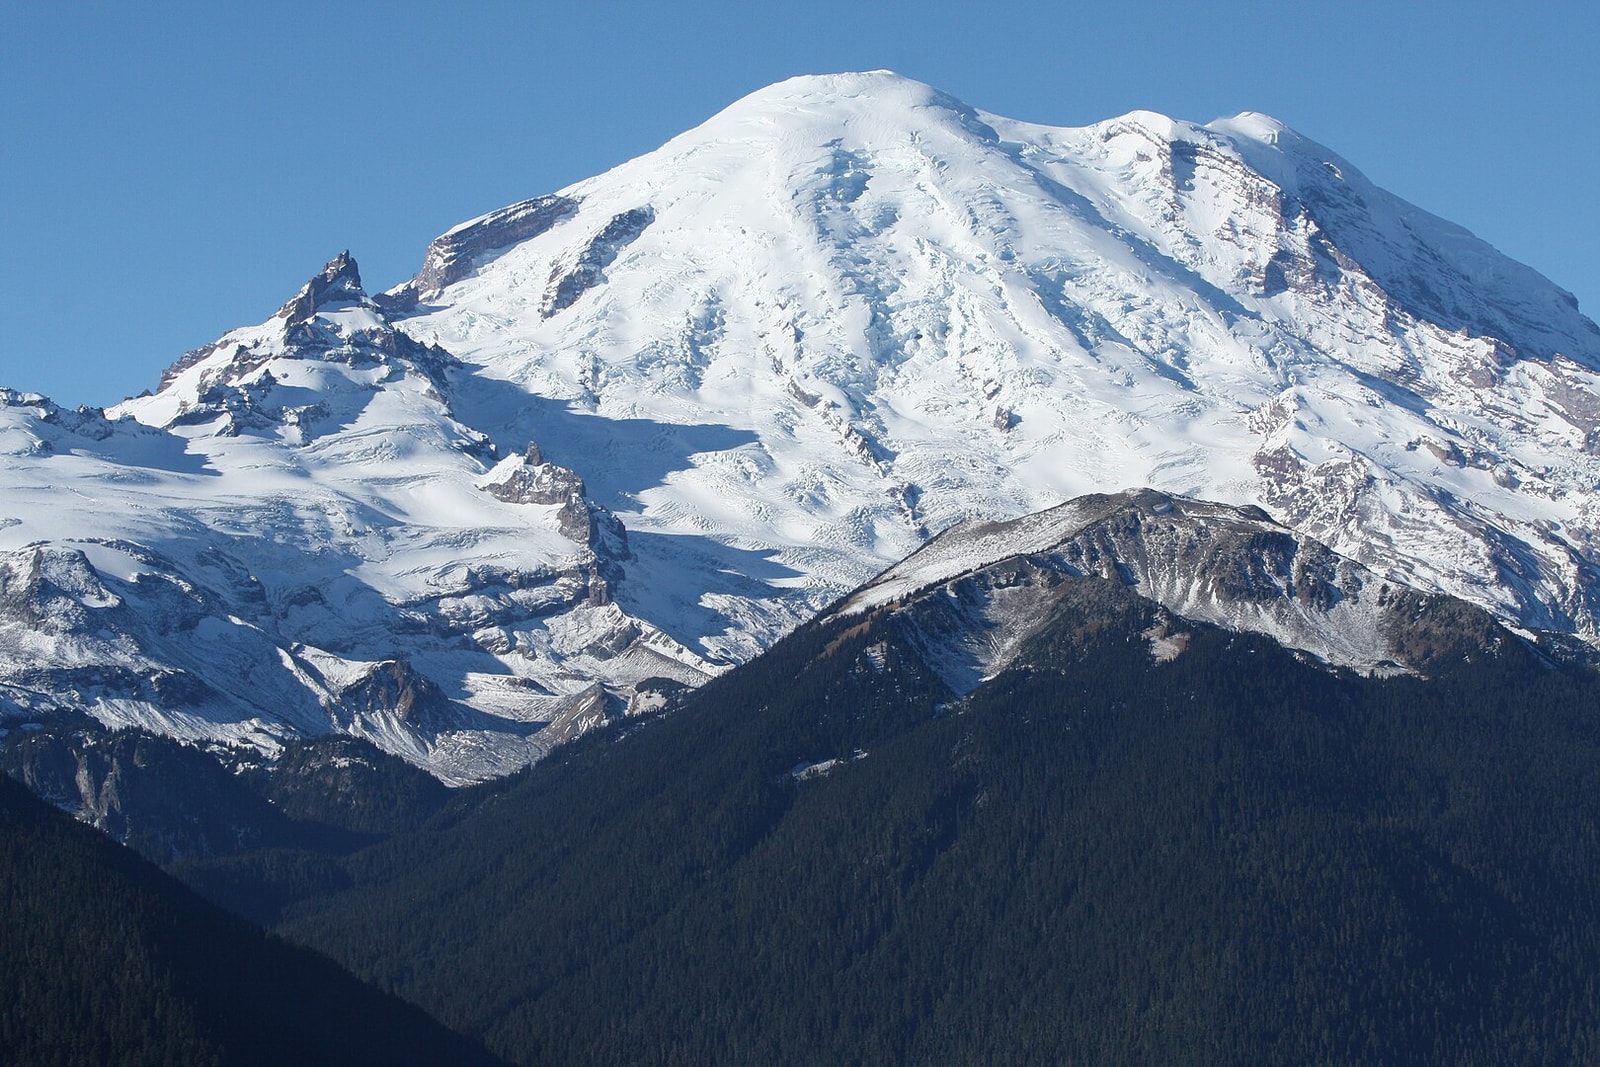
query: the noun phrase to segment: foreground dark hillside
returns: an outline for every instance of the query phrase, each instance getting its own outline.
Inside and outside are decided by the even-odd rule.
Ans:
[[[420,1011],[361,983],[318,954],[287,944],[217,910],[138,856],[30,796],[21,786],[0,775],[0,1059],[9,1064],[463,1064],[496,1062],[472,1042],[446,1030]]]
[[[1083,579],[1012,667],[958,703],[898,638],[894,615],[808,627],[621,745],[601,736],[495,790],[464,796],[426,829],[339,860],[298,863],[284,853],[230,860],[192,873],[217,894],[284,911],[282,928],[522,1062],[1355,1063],[1571,1063],[1600,1057],[1600,916],[1591,876],[1600,866],[1600,732],[1594,676],[1555,669],[1513,640],[1492,655],[1437,663],[1434,679],[1368,680],[1306,664],[1270,642],[1177,622],[1116,583]],[[1185,651],[1167,663],[1152,656],[1155,632]]]

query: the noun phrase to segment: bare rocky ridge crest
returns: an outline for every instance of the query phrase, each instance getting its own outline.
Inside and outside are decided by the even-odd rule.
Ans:
[[[952,528],[846,600],[836,612],[839,616],[893,614],[911,642],[954,690],[963,693],[1004,670],[1037,629],[1053,624],[1055,605],[1087,579],[1114,582],[1161,606],[1170,621],[1144,634],[1157,661],[1183,654],[1182,619],[1263,635],[1327,664],[1371,674],[1427,673],[1438,664],[1494,654],[1504,643],[1521,641],[1482,610],[1450,596],[1424,593],[1388,580],[1275,522],[1261,509],[1190,500],[1147,489],[1079,498],[1052,510],[1007,523],[974,523]],[[1561,644],[1564,655],[1580,645]]]

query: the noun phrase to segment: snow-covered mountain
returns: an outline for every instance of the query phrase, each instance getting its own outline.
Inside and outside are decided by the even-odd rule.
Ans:
[[[129,401],[111,419],[96,411],[65,412],[39,396],[0,392],[6,511],[0,560],[0,710],[27,721],[60,709],[82,710],[105,722],[183,738],[273,749],[285,738],[341,731],[365,737],[454,781],[515,769],[607,715],[647,677],[694,685],[712,670],[696,654],[616,606],[611,593],[627,538],[617,520],[588,502],[578,476],[542,458],[531,440],[503,459],[490,438],[462,423],[451,410],[451,379],[463,372],[450,354],[397,333],[362,290],[354,261],[341,255],[265,324],[233,332],[171,367],[156,394]]]
[[[565,403],[565,411],[677,434],[689,426],[709,438],[640,477],[634,449],[552,437],[551,456],[578,469],[635,535],[711,535],[774,560],[825,593],[851,586],[960,517],[1019,515],[1088,492],[1143,485],[1232,502],[1250,502],[1384,573],[1473,598],[1523,622],[1599,635],[1594,584],[1600,332],[1566,293],[1460,230],[1373,187],[1351,164],[1263,115],[1243,115],[1201,127],[1142,112],[1075,130],[1009,121],[887,72],[798,79],[762,90],[657,151],[544,200],[487,216],[436,241],[423,274],[391,296],[412,309],[401,328],[449,350],[489,379]],[[479,424],[518,424],[502,407]],[[643,553],[674,544],[635,536]],[[472,271],[451,251],[473,247]]]
[[[98,414],[7,391],[1,411],[0,695],[16,719],[64,706],[178,735],[265,745],[291,733],[356,732],[455,781],[501,772],[604,715],[651,703],[650,677],[692,684],[763,649],[780,634],[960,520],[1008,520],[1081,495],[1137,486],[1259,508],[1300,537],[1317,539],[1385,581],[1463,597],[1517,624],[1600,639],[1600,332],[1567,293],[1459,229],[1381,191],[1335,154],[1259,114],[1196,125],[1141,112],[1082,128],[1049,128],[988,115],[918,82],[881,72],[794,79],[756,93],[657,150],[597,177],[467,222],[432,242],[414,279],[371,297],[341,256],[266,324],[234,332],[176,363],[155,393]]]

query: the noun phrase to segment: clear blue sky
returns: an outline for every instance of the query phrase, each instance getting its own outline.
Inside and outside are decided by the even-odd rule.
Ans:
[[[348,246],[374,291],[409,277],[432,236],[471,216],[578,180],[652,148],[759,86],[797,74],[886,67],[933,84],[980,108],[1031,121],[1073,126],[1143,107],[1199,122],[1243,110],[1267,111],[1348,158],[1382,186],[1470,229],[1574,292],[1591,318],[1600,314],[1600,183],[1600,4],[1571,2],[1333,3],[968,2],[642,3],[341,3],[93,3],[10,4],[0,29],[0,220],[4,233],[0,385],[45,392],[66,404],[108,404],[154,384],[163,365],[232,327],[263,320],[330,256]]]

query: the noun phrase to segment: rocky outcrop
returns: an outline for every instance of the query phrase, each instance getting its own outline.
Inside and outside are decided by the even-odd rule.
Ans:
[[[120,429],[138,432],[142,429],[130,420],[111,421],[101,407],[81,406],[75,409],[63,408],[48,398],[41,395],[0,387],[0,407],[29,410],[35,415],[43,428],[62,432],[85,442],[100,442],[109,438]],[[35,437],[26,451],[32,454],[46,454],[55,447],[50,440]]]
[[[338,304],[367,304],[367,296],[362,287],[358,265],[347,249],[333,259],[292,298],[279,309],[276,316],[291,326],[307,321],[323,308]]]
[[[586,292],[604,281],[604,269],[614,261],[622,250],[639,237],[655,218],[654,208],[647,206],[617,214],[569,260],[558,262],[552,271],[540,308],[542,316],[550,317],[571,306]]]
[[[576,561],[576,568],[566,568],[557,580],[582,586],[581,601],[592,607],[610,604],[615,583],[622,580],[622,561],[627,560],[627,531],[616,516],[584,497],[584,480],[567,468],[546,460],[536,444],[531,441],[521,455],[503,460],[478,487],[500,501],[531,506],[555,507],[555,521],[563,537],[590,550],[590,555]]]
[[[482,484],[481,488],[498,499],[513,504],[559,505],[558,524],[563,535],[580,544],[589,545],[592,541],[592,519],[581,478],[568,468],[544,461],[537,445],[531,442],[522,456],[497,468],[494,473],[496,479]]]
[[[62,634],[88,625],[91,611],[118,607],[123,602],[105,586],[81,550],[42,546],[0,556],[0,625],[11,624],[24,626],[37,634]]]
[[[461,725],[462,716],[438,685],[416,672],[407,660],[398,658],[370,665],[355,678],[339,687],[327,702],[336,722],[346,727],[369,723],[382,717],[396,720],[414,731],[431,734]]]
[[[426,251],[423,269],[406,283],[376,298],[385,311],[402,312],[412,310],[421,298],[467,277],[476,268],[502,251],[540,235],[576,214],[580,201],[576,198],[557,195],[547,195],[523,201],[456,228],[433,240]]]
[[[1520,640],[1498,626],[1488,613],[1449,596],[1425,593],[1385,579],[1319,543],[1276,523],[1258,507],[1233,507],[1145,490],[1080,498],[1049,511],[1004,523],[968,524],[946,532],[850,598],[838,612],[844,616],[888,610],[898,613],[930,662],[960,692],[1003,668],[1079,579],[1116,582],[1179,618],[1267,636],[1332,665],[1376,674],[1426,672],[1439,664],[1491,652],[1504,642]],[[1167,631],[1151,635],[1153,655],[1170,657],[1182,651]]]

